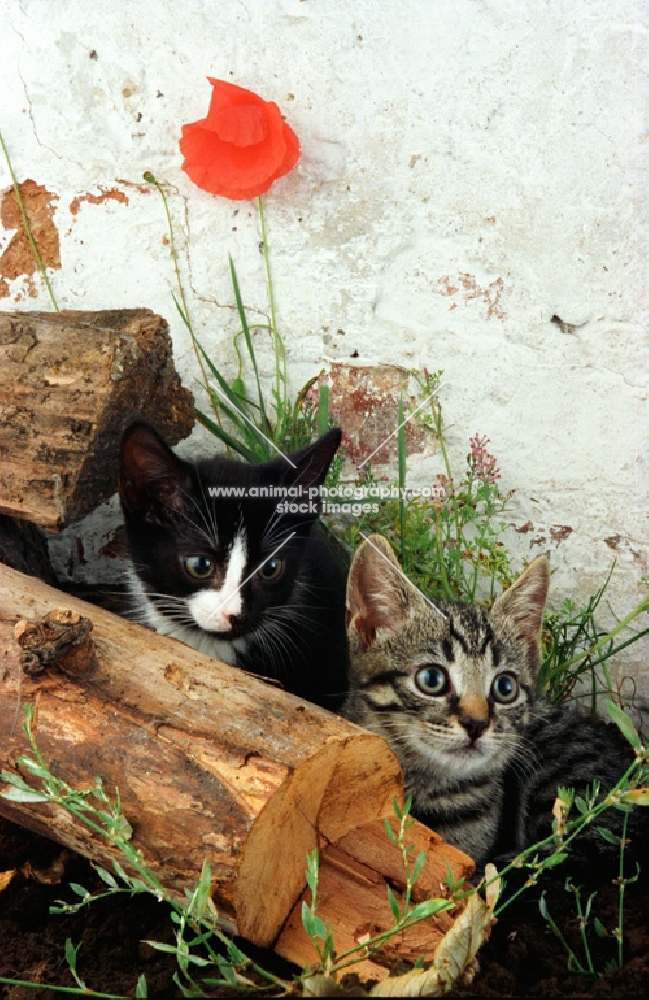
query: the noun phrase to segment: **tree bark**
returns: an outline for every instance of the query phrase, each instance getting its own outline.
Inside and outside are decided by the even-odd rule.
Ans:
[[[193,425],[193,398],[188,389],[182,388],[173,363],[167,322],[147,309],[96,312],[0,313],[0,513],[27,520],[50,530],[57,530],[87,514],[117,491],[119,441],[123,428],[138,417],[150,421],[172,445],[190,432]]]
[[[331,918],[345,943],[391,922],[385,887],[403,885],[401,855],[386,837],[381,817],[393,815],[392,800],[403,796],[399,764],[383,739],[258,679],[5,567],[0,569],[0,762],[6,770],[17,770],[16,759],[27,750],[21,722],[23,704],[34,704],[38,745],[53,772],[74,787],[90,787],[100,775],[109,794],[118,786],[124,812],[133,828],[133,842],[167,889],[180,895],[197,880],[205,857],[211,862],[214,901],[228,927],[257,944],[274,947],[292,961],[315,960],[299,922],[306,853],[318,847],[322,857],[320,911]],[[106,865],[115,851],[58,807],[16,803],[0,798],[2,815]],[[472,874],[472,861],[417,823],[407,838],[431,849],[421,880],[424,895],[439,895],[447,861],[455,878]],[[395,949],[397,957],[419,951],[429,956],[449,923],[444,914],[430,920]],[[388,970],[372,961],[371,974],[380,979]],[[76,625],[80,615],[92,621],[91,633]]]

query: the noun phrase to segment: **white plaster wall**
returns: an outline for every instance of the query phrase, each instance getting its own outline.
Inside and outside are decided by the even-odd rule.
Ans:
[[[535,532],[511,536],[519,554],[530,556],[530,540],[553,550],[553,601],[586,597],[600,584],[616,554],[611,604],[620,616],[640,600],[639,577],[646,572],[646,184],[647,6],[637,0],[354,0],[186,0],[181,4],[154,4],[149,0],[0,0],[0,124],[19,179],[32,178],[59,196],[55,219],[61,238],[62,268],[51,277],[61,307],[150,306],[171,322],[177,367],[192,388],[197,367],[172,303],[173,273],[160,198],[140,182],[147,169],[168,185],[183,273],[198,334],[220,365],[231,365],[230,337],[235,327],[227,267],[228,251],[235,257],[247,304],[262,314],[266,304],[256,205],[213,198],[195,188],[180,171],[180,124],[205,116],[210,94],[207,75],[229,79],[278,102],[302,142],[299,167],[275,185],[265,200],[280,325],[290,347],[291,377],[296,387],[329,360],[359,355],[359,363],[392,362],[445,370],[444,406],[452,458],[460,465],[474,431],[489,434],[508,488],[516,488],[511,519],[519,526],[532,520]],[[101,514],[57,541],[56,558],[77,578],[113,574],[113,564],[98,565],[91,555],[107,539],[117,514]],[[19,278],[0,308],[49,308],[44,291],[29,299]],[[108,200],[70,212],[72,200],[101,187],[126,193],[129,204]],[[634,663],[647,690],[648,675],[635,646],[622,667]],[[88,564],[79,566],[73,537],[83,531]],[[553,524],[574,529],[560,544],[547,533]],[[184,453],[212,446],[197,432]],[[420,482],[436,469],[427,462],[411,471]],[[9,185],[7,167],[0,161],[0,189]]]

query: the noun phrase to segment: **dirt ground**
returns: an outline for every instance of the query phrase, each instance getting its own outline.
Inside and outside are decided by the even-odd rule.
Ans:
[[[93,892],[102,885],[89,863],[77,855],[61,855],[61,847],[0,818],[0,870],[19,869],[0,897],[0,977],[74,986],[64,955],[66,937],[81,945],[76,969],[89,989],[105,993],[134,996],[138,975],[145,974],[150,998],[174,998],[182,995],[171,979],[176,968],[174,957],[155,951],[143,941],[149,939],[172,942],[172,928],[167,907],[148,896],[120,897],[96,903],[73,915],[49,915],[49,907],[56,899],[75,900],[68,883],[77,882]],[[548,932],[535,899],[523,900],[504,911],[490,939],[480,954],[480,967],[474,982],[448,995],[466,997],[641,997],[649,989],[649,878],[628,885],[625,912],[625,964],[622,970],[615,969],[593,978],[568,972],[566,953],[557,938]],[[563,888],[565,873],[559,874],[547,893],[548,909],[577,954],[583,960],[573,899]],[[600,889],[593,903],[591,918],[597,916],[608,930],[617,924],[618,888],[610,883]],[[594,969],[600,973],[616,953],[616,941],[596,936],[591,927],[589,932]],[[0,985],[0,996],[9,1000],[38,1000],[55,996],[50,989]],[[290,977],[290,969],[274,970]],[[50,884],[44,878],[61,879]]]

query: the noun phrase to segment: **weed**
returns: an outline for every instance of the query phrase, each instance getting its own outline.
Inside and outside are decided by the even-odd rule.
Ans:
[[[562,863],[567,856],[566,848],[583,830],[611,807],[629,810],[637,806],[649,806],[649,788],[641,786],[648,778],[649,753],[628,716],[617,706],[609,702],[610,715],[634,749],[635,759],[613,789],[603,797],[596,786],[581,801],[572,790],[559,790],[553,834],[524,851],[499,873],[489,874],[477,887],[451,886],[451,897],[431,899],[411,905],[412,891],[427,859],[422,850],[413,858],[414,847],[408,843],[407,833],[413,821],[409,814],[410,802],[393,804],[397,825],[396,830],[386,818],[386,834],[401,853],[406,887],[401,905],[388,885],[387,895],[394,926],[339,954],[335,948],[335,932],[317,915],[319,860],[317,850],[307,855],[305,878],[311,893],[311,903],[302,903],[302,924],[314,947],[317,963],[308,967],[292,982],[279,978],[252,960],[221,930],[210,894],[212,870],[205,860],[198,882],[182,903],[170,895],[130,842],[132,829],[122,812],[118,792],[112,802],[98,777],[90,790],[75,790],[51,773],[38,748],[33,731],[33,708],[26,705],[24,729],[34,757],[21,756],[16,763],[41,785],[35,789],[15,772],[2,771],[1,779],[10,786],[0,794],[9,801],[50,803],[62,807],[121,852],[132,875],[114,858],[113,872],[94,866],[107,889],[93,895],[79,884],[70,886],[79,899],[75,903],[57,902],[52,913],[72,913],[99,899],[118,894],[150,893],[170,906],[176,933],[175,945],[149,940],[150,947],[173,954],[179,967],[174,980],[185,996],[207,997],[212,988],[228,987],[237,991],[270,995],[286,995],[317,975],[333,977],[379,951],[391,937],[427,917],[452,908],[455,903],[488,888],[515,869],[526,868],[531,872],[524,886],[503,901],[496,915],[539,879],[541,873]],[[624,887],[634,879],[624,878],[625,825],[620,842],[620,916],[613,935],[619,941],[618,960],[622,961]],[[73,994],[89,991],[75,970],[79,947],[67,941],[66,959],[77,988],[48,987]],[[583,923],[583,942],[587,949],[586,929],[592,898],[581,909],[581,896],[576,892],[578,914]],[[140,975],[136,996],[146,997],[146,982]],[[573,819],[569,816],[573,803],[579,807]],[[540,906],[550,923],[543,897]],[[574,968],[581,968],[572,951]],[[590,971],[588,950],[585,971]],[[0,980],[15,985],[18,981]]]

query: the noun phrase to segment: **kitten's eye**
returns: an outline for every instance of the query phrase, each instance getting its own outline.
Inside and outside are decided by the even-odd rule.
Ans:
[[[415,683],[424,694],[435,696],[440,696],[446,693],[449,687],[449,680],[447,672],[443,669],[435,666],[420,668],[415,675]]]
[[[259,569],[257,574],[259,578],[265,582],[274,582],[280,579],[284,571],[284,560],[275,558],[271,558],[264,563]]]
[[[183,561],[184,568],[188,575],[194,579],[201,580],[205,580],[212,576],[215,570],[215,564],[213,560],[206,556],[192,556],[190,557],[185,557]]]
[[[519,692],[519,686],[517,677],[513,673],[503,672],[495,677],[492,684],[492,694],[494,699],[502,703],[511,703],[517,699]]]

